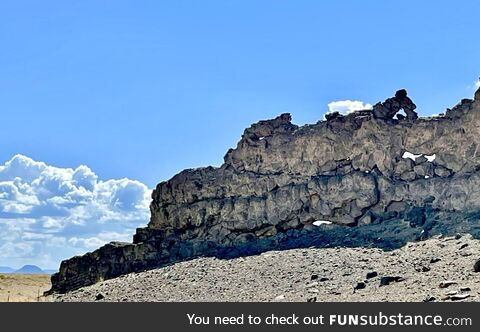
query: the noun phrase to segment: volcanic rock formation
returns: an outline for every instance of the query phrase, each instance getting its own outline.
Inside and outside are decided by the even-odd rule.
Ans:
[[[404,116],[398,113],[402,109],[404,110],[409,120],[416,120],[418,117],[417,113],[415,112],[416,106],[413,102],[407,95],[407,91],[403,89],[397,91],[394,97],[388,99],[382,103],[377,103],[373,108],[373,116],[376,118],[388,119],[392,119],[396,114],[398,119],[403,120]]]
[[[468,232],[476,236],[480,234],[480,89],[476,92],[474,100],[465,99],[442,115],[430,118],[417,118],[414,105],[403,89],[396,96],[374,106],[373,110],[358,111],[345,116],[337,114],[315,124],[300,127],[291,123],[291,115],[283,114],[273,120],[261,121],[246,129],[236,148],[228,150],[223,166],[184,170],[168,181],[160,183],[152,193],[151,218],[147,227],[138,229],[131,243],[110,243],[91,253],[63,261],[59,273],[52,276],[52,292],[65,292],[134,271],[140,271],[200,256],[232,257],[258,253],[267,250],[314,246],[375,246],[387,249],[399,247],[407,241],[426,238],[434,234]],[[408,117],[392,118],[402,108]]]

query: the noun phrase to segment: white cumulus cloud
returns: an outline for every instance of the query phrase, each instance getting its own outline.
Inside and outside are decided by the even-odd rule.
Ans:
[[[365,103],[361,101],[353,100],[355,101],[349,100],[343,100],[339,101],[334,101],[329,103],[328,106],[329,109],[327,113],[339,112],[341,114],[345,115],[355,111],[364,110],[368,110],[372,109],[372,105],[368,103]]]
[[[148,222],[150,197],[151,190],[143,183],[125,178],[101,181],[91,169],[84,165],[79,166],[75,169],[50,166],[43,162],[35,161],[23,155],[17,155],[0,166],[0,265],[17,267],[26,264],[36,264],[44,268],[56,268],[61,260],[92,250],[111,241],[130,241],[136,228],[144,225]]]

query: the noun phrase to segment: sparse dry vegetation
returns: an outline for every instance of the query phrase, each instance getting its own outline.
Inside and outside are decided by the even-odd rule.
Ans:
[[[38,275],[16,274],[0,274],[0,302],[45,302],[50,300],[43,296],[43,292],[51,288],[50,275]]]

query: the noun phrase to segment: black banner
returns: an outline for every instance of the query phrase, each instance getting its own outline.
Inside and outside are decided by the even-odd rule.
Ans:
[[[0,314],[2,331],[24,331],[36,329],[51,331],[81,330],[86,331],[226,331],[276,331],[280,330],[307,331],[344,331],[427,330],[473,331],[478,329],[478,315],[480,303],[23,303],[1,303]]]

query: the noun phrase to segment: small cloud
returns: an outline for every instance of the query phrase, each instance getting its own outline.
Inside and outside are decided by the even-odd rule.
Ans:
[[[356,101],[348,100],[345,100],[341,101],[335,101],[328,104],[329,112],[328,110],[327,114],[330,113],[337,112],[344,115],[357,111],[362,110],[370,110],[372,109],[372,105],[368,103],[363,103],[365,102],[354,100]]]

